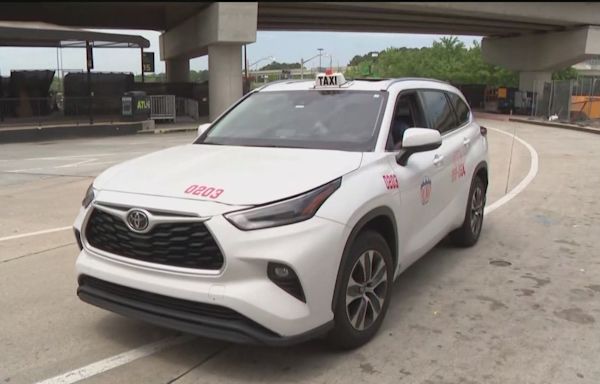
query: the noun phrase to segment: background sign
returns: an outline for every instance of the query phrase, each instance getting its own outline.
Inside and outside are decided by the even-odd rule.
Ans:
[[[143,52],[142,61],[143,72],[148,73],[154,73],[155,71],[154,52]]]

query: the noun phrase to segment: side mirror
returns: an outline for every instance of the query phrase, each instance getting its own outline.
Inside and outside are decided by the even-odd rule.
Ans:
[[[405,166],[410,156],[415,153],[430,151],[439,148],[443,142],[440,133],[436,129],[420,128],[409,128],[404,133],[402,144],[402,148],[396,156],[396,159],[399,165]]]
[[[211,125],[210,123],[205,123],[198,126],[198,130],[197,131],[198,137],[202,135]]]

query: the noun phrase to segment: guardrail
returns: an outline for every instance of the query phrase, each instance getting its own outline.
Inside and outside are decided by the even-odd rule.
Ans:
[[[176,100],[176,116],[185,116],[190,117],[195,120],[199,120],[199,110],[198,101],[189,98],[177,97]]]
[[[148,96],[150,104],[150,118],[154,120],[171,120],[175,123],[177,114],[176,113],[176,97],[173,95],[152,95]]]

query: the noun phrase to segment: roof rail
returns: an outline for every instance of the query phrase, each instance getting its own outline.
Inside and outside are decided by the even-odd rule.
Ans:
[[[310,81],[310,79],[283,79],[281,80],[274,81],[263,85],[260,87],[255,89],[254,91],[259,91],[264,89],[268,87],[269,86],[282,83],[292,83],[299,82]]]
[[[444,84],[448,85],[452,85],[450,83],[440,80],[428,78],[412,77],[404,77],[406,78],[402,78],[392,79],[389,84],[388,84],[386,89],[387,89],[392,85],[399,82],[408,81],[430,81]]]
[[[387,81],[392,80],[389,78],[354,78],[351,80],[356,81],[369,81],[373,82],[380,81]]]

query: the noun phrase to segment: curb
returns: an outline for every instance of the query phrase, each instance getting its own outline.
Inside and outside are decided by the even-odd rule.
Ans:
[[[140,134],[163,134],[179,132],[188,132],[197,131],[197,128],[162,128],[164,129],[145,130],[141,130],[136,133]]]
[[[143,129],[143,122],[122,122],[115,124],[108,124],[102,123],[91,125],[51,126],[39,127],[0,129],[0,144],[26,142],[32,142],[59,139],[66,139],[90,137],[129,135],[136,134],[139,130]]]
[[[571,130],[596,134],[600,134],[600,129],[582,126],[570,124],[549,122],[541,121],[530,120],[521,118],[517,118],[509,117],[509,121],[513,122],[517,122],[549,127],[566,129]]]

